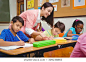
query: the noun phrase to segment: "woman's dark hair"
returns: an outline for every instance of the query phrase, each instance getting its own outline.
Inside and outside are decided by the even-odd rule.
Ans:
[[[17,16],[15,16],[15,18],[14,16],[12,20],[14,24],[17,20],[18,21],[21,22],[23,27],[24,25],[24,21],[21,17]]]
[[[44,8],[44,9],[48,7],[53,7],[53,10],[50,15],[46,18],[43,16],[42,15],[42,20],[44,20],[49,24],[50,24],[51,27],[53,27],[54,20],[53,22],[53,20],[54,8],[52,4],[48,2],[47,2],[43,4],[40,9],[42,9],[43,6]]]
[[[83,24],[84,26],[84,24],[81,20],[77,19],[73,22],[72,27],[76,28],[74,27],[77,26],[79,24]]]
[[[65,29],[65,27],[64,23],[63,23],[59,21],[54,25],[54,28],[58,28],[62,31],[60,32],[63,33]]]

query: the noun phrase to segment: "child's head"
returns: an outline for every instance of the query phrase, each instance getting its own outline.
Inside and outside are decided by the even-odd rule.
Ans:
[[[53,30],[52,28],[52,33],[53,35],[57,35],[64,32],[65,28],[65,25],[61,22],[58,21],[54,26]]]
[[[42,20],[44,20],[49,24],[52,26],[53,26],[53,18],[54,8],[52,4],[48,2],[47,2],[43,4],[40,9],[41,9],[42,15]]]
[[[73,22],[72,27],[74,27],[76,31],[76,33],[80,33],[82,31],[84,23],[80,20],[77,19]]]
[[[24,27],[24,21],[21,17],[17,16],[16,16],[12,19],[11,24],[11,29],[15,32],[21,31],[20,30],[23,25]]]

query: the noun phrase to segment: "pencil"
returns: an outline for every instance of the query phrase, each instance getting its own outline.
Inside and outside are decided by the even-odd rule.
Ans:
[[[21,40],[17,34],[16,35],[20,41],[21,41]]]

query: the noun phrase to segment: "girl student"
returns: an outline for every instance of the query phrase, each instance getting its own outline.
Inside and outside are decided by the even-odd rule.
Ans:
[[[59,37],[59,35],[57,34],[63,33],[65,29],[65,26],[62,22],[58,21],[53,27],[52,29],[44,31],[43,33],[48,37],[49,37],[49,40],[52,40],[54,36],[55,37]],[[46,40],[40,36],[38,36],[34,39],[37,40]]]
[[[16,16],[12,19],[11,24],[11,29],[5,29],[1,32],[0,39],[0,46],[13,46],[11,45],[23,46],[27,40],[28,41],[30,42],[28,43],[33,43],[34,41],[34,39],[32,37],[31,39],[29,38],[21,31],[20,30],[24,24],[24,22],[22,18],[18,16]]]
[[[78,19],[76,19],[73,23],[71,28],[65,33],[63,37],[72,37],[74,35],[79,35],[79,36],[83,33],[79,33],[82,31],[84,23],[80,20]]]
[[[73,37],[71,36],[76,35],[80,36],[82,33],[79,33],[83,30],[83,26],[84,24],[81,20],[77,19],[73,22],[73,23],[71,28],[65,33],[63,37]],[[75,41],[75,43],[65,44],[66,45],[61,45],[61,48],[70,46],[74,47],[76,43]]]
[[[41,7],[41,9],[28,10],[20,14],[19,16],[23,18],[24,22],[24,26],[22,27],[21,31],[27,35],[32,36],[30,37],[34,36],[41,35],[39,36],[46,37],[42,32],[38,32],[33,30],[33,28],[36,23],[40,23],[42,21],[40,20],[45,21],[52,27],[53,27],[53,16],[54,8],[52,4],[48,2],[45,2]],[[48,39],[48,38],[47,37],[47,39]]]

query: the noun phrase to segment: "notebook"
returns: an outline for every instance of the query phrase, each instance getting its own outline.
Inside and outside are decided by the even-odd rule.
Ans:
[[[4,47],[0,46],[0,49],[7,50],[12,50],[22,47],[29,47],[33,46],[33,44],[25,43],[25,45],[23,46],[2,46]]]
[[[68,41],[62,37],[55,37],[52,39],[56,41],[56,43],[63,43]]]

